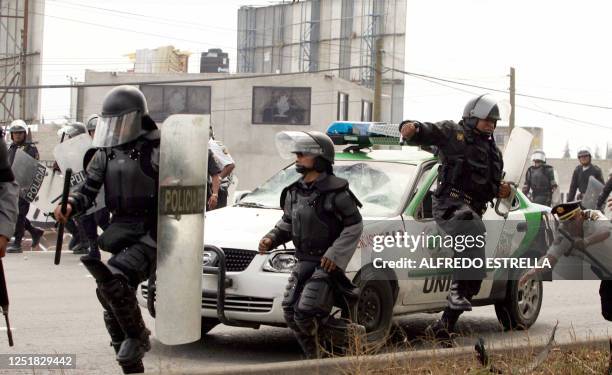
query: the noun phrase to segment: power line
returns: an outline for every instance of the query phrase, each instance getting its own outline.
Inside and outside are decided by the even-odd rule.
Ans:
[[[509,94],[509,90],[502,90],[493,88],[456,81],[428,75],[410,72],[394,68],[391,68],[391,70],[407,75],[415,77],[419,77],[439,81],[446,82],[469,87],[477,88],[489,91],[502,93]],[[548,101],[566,104],[588,107],[593,108],[610,110],[612,107],[572,101],[565,100],[554,98],[539,96],[521,93],[517,93],[514,95],[528,98]]]
[[[521,105],[517,105],[517,108],[520,108],[536,112],[568,121],[571,121],[575,123],[580,123],[585,125],[603,128],[607,130],[612,130],[612,127],[602,124],[590,122],[570,117],[569,116],[559,115],[549,111],[537,109],[526,106]],[[466,90],[439,82],[435,80],[426,78],[416,75],[411,75],[412,77],[420,79],[438,85],[473,95],[480,95],[472,91]]]

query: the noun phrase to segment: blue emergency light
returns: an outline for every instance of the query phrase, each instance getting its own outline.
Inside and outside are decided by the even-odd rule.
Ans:
[[[399,145],[399,131],[397,125],[378,122],[364,122],[334,121],[328,128],[326,133],[332,140],[335,145],[354,145],[360,148],[365,148],[370,147],[376,144],[383,145]]]

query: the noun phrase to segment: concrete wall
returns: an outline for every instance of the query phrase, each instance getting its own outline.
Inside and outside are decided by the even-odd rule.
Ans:
[[[359,121],[361,113],[361,100],[373,100],[373,94],[371,90],[335,77],[322,74],[307,74],[298,76],[285,76],[205,82],[184,83],[180,85],[202,85],[211,87],[211,120],[214,126],[216,138],[224,142],[228,147],[236,162],[235,174],[240,180],[239,189],[252,189],[264,181],[288,162],[279,158],[274,143],[274,137],[277,132],[284,130],[314,130],[325,131],[328,125],[337,118],[337,97],[339,91],[349,94],[349,119]],[[252,86],[311,87],[311,124],[303,126],[291,125],[255,125],[251,124]],[[191,74],[187,75],[173,74],[135,74],[86,71],[85,83],[115,82],[119,85],[124,82],[169,80],[174,79],[185,79],[233,77],[237,75],[205,74]],[[83,89],[83,98],[78,102],[83,103],[82,113],[86,116],[100,111],[103,98],[110,87],[91,87]]]

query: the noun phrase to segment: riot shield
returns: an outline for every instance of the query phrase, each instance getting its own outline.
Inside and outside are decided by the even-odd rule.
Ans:
[[[527,162],[533,136],[530,132],[521,128],[514,128],[510,136],[503,155],[504,167],[504,173],[503,180],[514,185],[516,187],[519,186],[520,180]],[[515,197],[515,187],[513,190],[509,197],[504,199],[498,200],[496,204],[496,212],[502,216],[506,215],[512,206],[512,203]]]
[[[37,160],[19,148],[16,153],[12,168],[15,177],[15,181],[19,184],[20,197],[29,202],[34,202],[39,192],[47,173],[47,168]]]
[[[583,195],[581,205],[582,203],[583,208],[588,209],[598,209],[597,205],[597,201],[599,197],[603,191],[604,185],[593,176],[590,176],[588,182],[587,189]]]
[[[73,172],[73,176],[72,180],[75,181],[70,185],[75,186],[85,181],[84,161],[85,155],[92,147],[92,141],[90,136],[86,134],[82,134],[80,135],[66,140],[54,147],[53,154],[55,159],[61,171],[66,171],[69,167]]]
[[[156,314],[155,319],[156,335],[161,342],[168,345],[177,345],[198,341],[201,333],[202,261],[207,172],[208,140],[210,115],[172,115],[161,125],[160,162],[159,160],[158,243],[156,294]]]
[[[49,220],[50,215],[58,204],[57,202],[52,202],[58,194],[61,194],[63,180],[63,176],[48,168],[47,167],[46,176],[41,185],[38,195],[32,203],[29,211],[27,217],[30,220],[40,222],[50,221]]]
[[[90,160],[92,156],[92,150],[95,151],[92,147],[92,138],[87,134],[82,134],[75,137],[65,140],[54,148],[53,155],[61,171],[66,171],[69,167],[73,172],[71,179],[71,191],[78,189],[86,180],[85,162],[86,156]],[[104,192],[101,189],[94,204],[86,213],[86,216],[100,209],[105,207]],[[51,199],[55,205],[59,202],[58,198],[62,192],[61,184],[58,186],[54,186],[54,195]]]

